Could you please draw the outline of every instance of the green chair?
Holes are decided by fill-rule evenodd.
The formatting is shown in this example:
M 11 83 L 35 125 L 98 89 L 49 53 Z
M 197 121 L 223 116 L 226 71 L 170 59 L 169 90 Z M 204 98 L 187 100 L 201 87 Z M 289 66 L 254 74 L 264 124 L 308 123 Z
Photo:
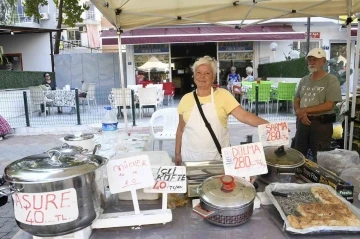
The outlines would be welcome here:
M 277 109 L 276 113 L 278 114 L 279 105 L 279 101 L 281 100 L 285 100 L 287 103 L 287 111 L 288 109 L 288 103 L 289 101 L 293 102 L 297 83 L 289 83 L 279 82 L 278 84 L 278 88 L 273 91 L 273 93 L 272 98 L 277 101 Z
M 243 81 L 241 82 L 242 86 L 247 86 L 251 87 L 253 82 Z
M 260 81 L 260 84 L 269 84 L 271 85 L 275 82 L 271 81 Z
M 262 81 L 259 85 L 255 81 L 252 85 L 251 89 L 248 90 L 248 102 L 250 105 L 250 110 L 252 111 L 253 102 L 255 102 L 256 98 L 256 85 L 260 86 L 259 87 L 258 103 L 259 102 L 264 102 L 265 104 L 265 114 L 266 112 L 266 103 L 267 105 L 267 112 L 269 115 L 269 104 L 270 100 L 271 84 L 262 84 Z

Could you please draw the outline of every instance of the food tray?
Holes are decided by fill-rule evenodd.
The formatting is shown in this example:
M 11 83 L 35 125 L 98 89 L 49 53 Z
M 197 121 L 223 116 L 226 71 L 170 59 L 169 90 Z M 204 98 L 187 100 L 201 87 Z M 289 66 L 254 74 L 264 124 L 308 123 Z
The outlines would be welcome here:
M 303 229 L 298 229 L 291 227 L 290 222 L 289 222 L 285 213 L 276 199 L 272 194 L 272 191 L 287 193 L 298 192 L 309 192 L 311 188 L 315 186 L 327 188 L 332 194 L 336 195 L 338 199 L 342 201 L 346 205 L 347 205 L 351 212 L 355 215 L 360 219 L 360 209 L 359 209 L 347 201 L 342 197 L 338 195 L 334 189 L 331 186 L 322 184 L 314 183 L 301 184 L 291 183 L 273 183 L 265 187 L 265 191 L 269 198 L 280 213 L 281 217 L 284 221 L 284 226 L 285 230 L 293 233 L 304 234 L 320 233 L 341 232 L 360 232 L 360 227 L 354 226 L 316 226 L 310 227 Z

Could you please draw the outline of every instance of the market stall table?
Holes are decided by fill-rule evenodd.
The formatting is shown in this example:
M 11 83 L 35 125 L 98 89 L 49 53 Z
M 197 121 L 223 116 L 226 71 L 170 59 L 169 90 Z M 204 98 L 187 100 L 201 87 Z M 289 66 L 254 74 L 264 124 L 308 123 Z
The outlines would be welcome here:
M 142 226 L 115 228 L 93 230 L 90 239 L 115 238 L 129 239 L 138 238 L 161 238 L 165 239 L 186 238 L 207 238 L 211 239 L 224 238 L 239 238 L 256 239 L 263 238 L 278 239 L 285 238 L 308 239 L 315 238 L 319 239 L 326 238 L 335 239 L 350 238 L 359 238 L 360 235 L 351 233 L 345 234 L 322 234 L 304 235 L 292 234 L 283 230 L 283 226 L 284 222 L 281 218 L 279 213 L 273 205 L 266 206 L 262 206 L 258 209 L 255 209 L 250 220 L 242 225 L 234 227 L 226 227 L 216 226 L 208 222 L 196 214 L 192 212 L 191 204 L 191 200 L 183 207 L 179 207 L 172 210 L 173 216 L 173 221 L 164 225 L 161 224 Z M 123 211 L 133 211 L 132 201 L 121 201 L 118 205 L 114 204 L 109 206 L 105 212 L 107 213 Z M 140 210 L 144 210 L 153 209 L 161 207 L 161 200 L 153 201 L 140 201 Z M 17 239 L 30 239 L 32 236 L 27 233 L 23 232 Z M 259 191 L 263 191 L 265 186 L 261 181 L 257 180 L 259 187 Z M 355 199 L 354 205 L 360 208 L 360 204 L 359 200 Z M 113 195 L 113 199 L 109 202 L 115 202 L 117 198 Z

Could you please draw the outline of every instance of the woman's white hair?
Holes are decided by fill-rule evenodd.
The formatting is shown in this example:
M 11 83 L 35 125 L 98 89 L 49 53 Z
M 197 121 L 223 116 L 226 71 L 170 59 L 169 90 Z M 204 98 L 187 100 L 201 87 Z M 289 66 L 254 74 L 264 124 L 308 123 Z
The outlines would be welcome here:
M 199 67 L 201 65 L 206 64 L 210 66 L 213 72 L 214 78 L 214 79 L 216 78 L 217 68 L 217 61 L 213 58 L 209 56 L 205 56 L 200 58 L 193 64 L 192 68 L 194 75 L 198 66 Z
M 249 74 L 253 73 L 253 68 L 251 67 L 246 67 L 246 73 L 250 73 Z

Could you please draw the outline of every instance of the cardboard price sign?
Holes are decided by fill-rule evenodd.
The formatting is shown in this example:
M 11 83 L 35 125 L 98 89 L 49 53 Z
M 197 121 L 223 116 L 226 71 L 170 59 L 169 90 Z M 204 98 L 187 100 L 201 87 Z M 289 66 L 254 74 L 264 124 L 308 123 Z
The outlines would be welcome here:
M 110 190 L 111 194 L 134 190 L 148 187 L 153 186 L 154 182 L 154 178 L 153 177 L 149 159 L 147 155 L 141 155 L 132 157 L 125 158 L 112 160 L 107 163 L 107 171 Z
M 152 187 L 143 189 L 147 193 L 186 193 L 187 189 L 186 178 L 186 166 L 160 166 L 158 167 L 152 167 L 153 176 L 155 181 L 154 185 Z
M 242 177 L 247 177 L 256 175 L 267 174 L 268 170 L 265 158 L 263 147 L 261 143 L 257 142 L 258 143 L 254 143 L 241 145 L 223 148 L 222 151 L 223 161 L 225 173 L 226 175 L 230 175 Z
M 272 123 L 260 125 L 258 127 L 259 141 L 262 142 L 263 146 L 277 146 L 288 145 L 289 143 L 289 134 L 288 130 L 289 130 L 287 122 L 274 122 L 276 123 Z
M 78 219 L 79 214 L 76 190 L 73 188 L 63 190 L 44 193 L 16 193 L 12 195 L 13 200 L 14 204 L 14 210 L 15 218 L 19 221 L 25 224 L 32 225 L 53 225 L 71 222 Z

